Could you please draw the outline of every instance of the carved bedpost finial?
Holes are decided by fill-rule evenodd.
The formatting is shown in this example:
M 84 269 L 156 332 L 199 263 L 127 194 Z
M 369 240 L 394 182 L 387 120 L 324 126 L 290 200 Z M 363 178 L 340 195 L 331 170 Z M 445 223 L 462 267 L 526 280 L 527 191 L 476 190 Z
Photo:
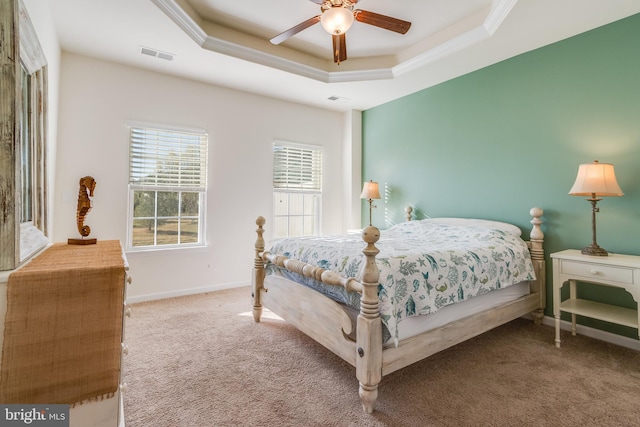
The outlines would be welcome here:
M 263 236 L 264 231 L 263 226 L 266 221 L 264 217 L 260 216 L 256 220 L 256 225 L 258 226 L 257 230 L 256 228 L 257 238 L 254 245 L 255 249 L 254 268 L 259 271 L 264 271 L 265 262 L 262 256 L 265 249 L 265 242 Z
M 541 218 L 544 212 L 542 208 L 535 207 L 530 210 L 530 215 L 534 218 L 529 222 L 534 225 L 530 233 L 531 250 L 531 254 L 533 259 L 544 259 L 544 254 L 542 245 L 544 240 L 544 234 L 540 226 L 543 222 Z
M 259 216 L 256 220 L 256 225 L 259 227 L 255 230 L 258 236 L 255 243 L 256 256 L 258 256 L 259 252 L 265 251 L 264 250 L 265 242 L 263 236 L 264 231 L 263 226 L 266 222 L 265 218 L 261 216 Z
M 406 215 L 405 216 L 407 222 L 411 221 L 412 219 L 412 213 L 413 209 L 411 206 L 407 206 L 404 210 Z
M 374 257 L 379 253 L 379 251 L 375 244 L 380 238 L 380 230 L 374 226 L 368 226 L 363 229 L 362 236 L 367 245 L 363 251 L 362 251 L 366 257 L 366 264 L 362 280 L 365 283 L 376 283 L 376 290 L 375 301 L 378 302 L 377 291 L 377 285 L 379 278 L 379 271 Z

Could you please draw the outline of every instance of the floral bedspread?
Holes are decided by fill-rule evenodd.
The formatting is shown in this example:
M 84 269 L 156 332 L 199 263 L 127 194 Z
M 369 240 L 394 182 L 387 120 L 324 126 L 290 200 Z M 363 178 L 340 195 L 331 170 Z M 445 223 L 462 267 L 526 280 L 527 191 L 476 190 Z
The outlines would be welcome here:
M 409 316 L 430 314 L 445 306 L 497 289 L 536 278 L 526 243 L 517 235 L 500 229 L 477 226 L 460 226 L 436 224 L 426 219 L 398 224 L 381 232 L 381 238 L 376 244 L 380 252 L 376 258 L 380 273 L 378 293 L 380 300 L 380 310 L 382 321 L 397 344 L 397 324 Z M 360 277 L 360 271 L 364 264 L 363 250 L 366 245 L 359 234 L 344 236 L 288 238 L 276 241 L 269 251 L 337 272 L 345 277 Z M 348 293 L 341 287 L 323 285 L 312 280 L 302 280 L 305 284 L 323 292 L 338 301 L 359 309 L 359 294 Z

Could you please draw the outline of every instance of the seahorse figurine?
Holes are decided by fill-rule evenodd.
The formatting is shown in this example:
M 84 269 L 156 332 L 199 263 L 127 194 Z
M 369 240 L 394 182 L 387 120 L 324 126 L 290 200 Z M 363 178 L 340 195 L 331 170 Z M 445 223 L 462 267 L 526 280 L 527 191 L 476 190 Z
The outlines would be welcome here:
M 96 184 L 96 182 L 92 176 L 85 176 L 80 179 L 79 184 L 80 185 L 79 189 L 76 218 L 78 230 L 83 237 L 89 236 L 91 230 L 89 226 L 84 224 L 84 220 L 87 213 L 91 210 L 92 204 L 90 197 L 93 197 Z

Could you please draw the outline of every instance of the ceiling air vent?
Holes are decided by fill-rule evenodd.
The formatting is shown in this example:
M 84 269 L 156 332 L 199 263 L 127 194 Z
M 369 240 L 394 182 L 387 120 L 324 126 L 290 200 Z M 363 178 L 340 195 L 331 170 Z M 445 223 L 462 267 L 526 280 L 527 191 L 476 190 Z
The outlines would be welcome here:
M 170 53 L 157 50 L 152 48 L 140 46 L 140 53 L 146 55 L 170 61 L 173 61 L 175 54 Z
M 343 102 L 348 101 L 351 99 L 343 97 L 334 95 L 327 97 L 327 100 L 334 101 L 341 101 Z
M 166 59 L 164 60 L 172 61 L 174 57 L 174 55 L 162 52 L 158 52 L 157 57 L 161 59 Z

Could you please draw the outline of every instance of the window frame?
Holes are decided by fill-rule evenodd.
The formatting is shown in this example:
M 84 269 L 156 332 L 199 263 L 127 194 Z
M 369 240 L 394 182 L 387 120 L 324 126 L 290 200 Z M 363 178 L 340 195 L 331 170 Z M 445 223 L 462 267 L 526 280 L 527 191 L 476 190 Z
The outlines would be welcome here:
M 11 270 L 16 268 L 49 244 L 48 229 L 47 148 L 47 97 L 48 93 L 47 80 L 47 62 L 25 6 L 22 0 L 11 0 L 0 4 L 1 24 L 9 30 L 4 35 L 5 44 L 0 51 L 1 55 L 0 62 L 4 66 L 11 64 L 15 66 L 12 72 L 2 73 L 0 85 L 14 90 L 8 90 L 1 101 L 7 114 L 2 117 L 4 127 L 13 131 L 5 135 L 13 139 L 13 144 L 0 144 L 0 156 L 4 159 L 0 174 L 3 178 L 3 193 L 6 197 L 2 200 L 5 220 L 0 227 L 0 270 Z M 29 164 L 30 168 L 28 179 L 23 179 L 22 164 L 23 150 L 27 150 L 30 156 Z M 25 192 L 29 194 L 28 199 L 29 209 L 28 220 L 23 221 L 23 196 Z M 25 74 L 30 86 L 25 93 L 23 88 Z M 26 116 L 23 107 L 23 99 L 26 95 L 28 102 Z M 23 139 L 22 132 L 25 127 L 29 130 Z M 30 185 L 29 189 L 23 186 Z
M 273 208 L 273 222 L 274 226 L 273 231 L 274 238 L 306 236 L 316 236 L 320 235 L 322 229 L 323 161 L 324 150 L 322 146 L 309 144 L 278 140 L 274 140 L 273 145 L 273 173 L 272 186 Z M 289 178 L 278 174 L 277 156 L 276 152 L 277 148 L 297 150 L 306 150 L 311 152 L 311 166 L 306 170 L 306 174 L 311 177 L 312 184 L 305 184 L 297 181 L 301 181 L 300 177 L 305 176 L 305 171 L 301 171 L 297 174 L 293 174 L 292 183 L 288 183 Z M 289 199 L 293 195 L 314 195 L 314 211 L 313 215 L 306 215 L 303 208 L 303 214 L 291 214 L 291 208 L 288 200 L 287 215 L 277 214 L 276 197 L 276 193 L 285 193 Z M 302 234 L 291 234 L 292 223 L 290 219 L 294 217 L 303 217 Z M 312 234 L 306 234 L 304 231 L 304 217 L 312 216 L 314 219 L 314 229 Z M 278 218 L 287 217 L 287 231 L 286 235 L 279 234 L 277 228 Z
M 206 246 L 206 218 L 208 147 L 208 132 L 204 129 L 173 126 L 162 124 L 130 121 L 126 123 L 128 130 L 129 164 L 127 226 L 126 248 L 128 252 L 142 252 L 172 250 L 183 250 L 191 248 L 201 248 Z M 166 132 L 175 136 L 181 134 L 195 136 L 202 139 L 199 146 L 200 154 L 197 158 L 205 164 L 199 166 L 200 174 L 199 185 L 188 186 L 183 184 L 167 185 L 148 183 L 138 184 L 132 183 L 132 136 L 132 128 L 150 131 Z M 158 238 L 157 228 L 158 222 L 173 219 L 177 220 L 178 234 L 178 240 L 181 236 L 182 219 L 194 219 L 198 220 L 197 233 L 198 231 L 197 242 L 183 242 L 164 244 L 158 244 Z M 154 220 L 153 245 L 142 245 L 134 246 L 133 237 L 134 224 L 136 220 Z M 135 199 L 136 192 L 155 192 L 153 207 L 154 215 L 148 216 L 134 217 Z M 176 215 L 159 215 L 157 198 L 159 193 L 178 193 L 178 202 Z M 198 193 L 198 215 L 183 215 L 182 208 L 182 193 Z

